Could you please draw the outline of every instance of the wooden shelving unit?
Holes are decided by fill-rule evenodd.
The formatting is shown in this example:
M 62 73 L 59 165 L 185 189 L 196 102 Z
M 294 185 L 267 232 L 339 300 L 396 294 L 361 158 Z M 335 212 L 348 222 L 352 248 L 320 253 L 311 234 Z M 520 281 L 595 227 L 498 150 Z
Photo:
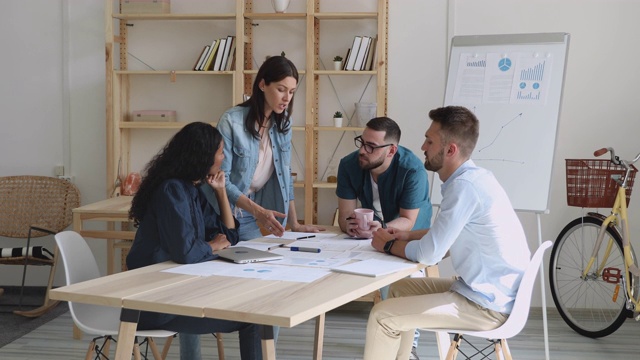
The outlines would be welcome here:
M 105 31 L 107 105 L 106 110 L 107 144 L 107 196 L 114 194 L 114 185 L 118 174 L 124 176 L 132 170 L 130 164 L 132 131 L 176 130 L 196 119 L 181 119 L 177 122 L 134 122 L 128 120 L 134 98 L 142 95 L 135 93 L 132 88 L 132 79 L 163 78 L 172 83 L 186 77 L 226 83 L 231 94 L 227 108 L 242 101 L 243 94 L 250 93 L 252 81 L 257 71 L 252 63 L 253 53 L 253 24 L 258 21 L 305 21 L 305 35 L 304 64 L 298 64 L 300 74 L 305 77 L 298 86 L 305 89 L 306 97 L 296 101 L 304 103 L 304 124 L 291 127 L 293 132 L 304 132 L 305 145 L 304 166 L 304 180 L 295 182 L 294 187 L 304 189 L 304 214 L 298 215 L 308 223 L 317 222 L 318 189 L 333 189 L 336 185 L 318 180 L 319 134 L 323 132 L 338 133 L 348 131 L 362 131 L 360 127 L 346 127 L 320 126 L 318 117 L 322 77 L 365 76 L 376 78 L 377 116 L 386 115 L 387 23 L 388 0 L 375 0 L 377 12 L 321 12 L 322 0 L 305 0 L 306 12 L 277 13 L 265 12 L 254 12 L 253 0 L 232 0 L 235 12 L 216 13 L 126 14 L 119 13 L 118 2 L 113 0 L 105 0 Z M 153 70 L 129 70 L 129 27 L 132 21 L 174 22 L 217 21 L 234 21 L 236 41 L 235 71 L 193 71 L 185 68 Z M 378 57 L 373 71 L 340 71 L 319 69 L 320 43 L 330 40 L 321 38 L 321 28 L 325 20 L 334 21 L 368 20 L 377 21 Z M 355 34 L 344 35 L 352 38 Z M 150 158 L 155 154 L 145 154 Z

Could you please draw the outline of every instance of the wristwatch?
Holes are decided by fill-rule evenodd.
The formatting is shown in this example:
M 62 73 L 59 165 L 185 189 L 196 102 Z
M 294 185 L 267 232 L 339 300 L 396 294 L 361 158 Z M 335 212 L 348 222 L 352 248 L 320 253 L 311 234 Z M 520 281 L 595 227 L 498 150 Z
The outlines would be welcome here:
M 390 255 L 392 254 L 391 251 L 393 245 L 396 240 L 395 238 L 385 243 L 384 247 L 384 251 L 385 253 Z

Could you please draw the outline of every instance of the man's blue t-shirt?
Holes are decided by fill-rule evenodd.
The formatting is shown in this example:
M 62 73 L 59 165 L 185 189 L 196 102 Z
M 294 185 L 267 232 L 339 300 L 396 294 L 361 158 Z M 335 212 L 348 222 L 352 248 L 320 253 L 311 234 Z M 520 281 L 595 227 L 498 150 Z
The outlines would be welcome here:
M 377 182 L 381 207 L 385 223 L 398 218 L 400 209 L 420 209 L 413 229 L 425 229 L 430 227 L 432 214 L 432 207 L 428 193 L 429 186 L 427 174 L 423 164 L 413 152 L 403 146 L 398 146 L 398 150 L 387 170 L 379 176 Z M 373 196 L 369 170 L 362 170 L 358 163 L 359 151 L 355 151 L 341 159 L 338 171 L 338 176 L 336 194 L 341 199 L 355 199 L 359 200 L 363 208 L 373 209 Z M 376 216 L 376 220 L 382 220 Z

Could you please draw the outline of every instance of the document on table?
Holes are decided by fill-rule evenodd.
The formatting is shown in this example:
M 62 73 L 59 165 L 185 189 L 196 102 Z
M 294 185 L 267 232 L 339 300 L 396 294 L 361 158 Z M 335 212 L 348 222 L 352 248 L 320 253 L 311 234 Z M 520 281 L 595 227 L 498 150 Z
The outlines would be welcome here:
M 318 248 L 324 251 L 336 251 L 341 252 L 350 250 L 355 248 L 360 245 L 360 241 L 356 240 L 332 239 L 326 238 L 328 239 L 310 239 L 298 240 L 291 243 L 286 246 L 289 247 L 297 247 Z
M 163 272 L 200 276 L 221 276 L 249 278 L 310 283 L 323 277 L 329 274 L 329 270 L 321 268 L 270 265 L 266 263 L 236 264 L 219 260 L 211 261 L 194 264 L 187 264 L 164 270 Z
M 416 264 L 408 263 L 401 263 L 393 261 L 389 261 L 376 259 L 370 259 L 347 264 L 332 268 L 332 271 L 372 277 L 382 276 L 394 273 L 395 272 L 416 267 Z
M 285 257 L 282 259 L 270 262 L 271 264 L 301 266 L 327 268 L 335 267 L 346 263 L 352 260 L 345 258 L 336 258 L 342 252 L 334 251 L 326 251 L 324 250 L 318 253 L 303 252 L 297 251 L 292 251 L 288 248 L 280 248 L 271 251 L 274 253 L 279 254 Z
M 337 234 L 331 233 L 326 233 L 318 232 L 320 233 L 304 232 L 299 232 L 285 231 L 281 237 L 276 236 L 272 234 L 272 235 L 265 236 L 265 238 L 274 239 L 298 240 L 302 238 L 314 239 L 317 238 L 332 238 L 337 236 Z

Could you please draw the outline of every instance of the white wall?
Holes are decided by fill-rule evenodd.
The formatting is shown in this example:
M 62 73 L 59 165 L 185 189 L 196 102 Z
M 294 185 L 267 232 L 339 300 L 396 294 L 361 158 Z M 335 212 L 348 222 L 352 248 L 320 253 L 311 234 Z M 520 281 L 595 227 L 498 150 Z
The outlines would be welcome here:
M 0 40 L 3 51 L 0 63 L 4 73 L 1 88 L 0 107 L 3 111 L 0 139 L 0 176 L 13 175 L 54 175 L 54 166 L 63 164 L 67 174 L 73 175 L 81 194 L 82 205 L 105 198 L 105 145 L 104 14 L 103 1 L 65 0 L 16 0 L 5 2 L 0 17 Z M 0 285 L 19 285 L 22 273 L 21 266 L 0 266 Z M 47 280 L 49 267 L 30 267 L 27 276 L 27 285 L 44 285 Z M 106 251 L 102 241 L 91 241 L 102 269 L 106 269 Z M 37 239 L 37 244 L 53 249 L 53 237 Z M 17 247 L 15 239 L 0 238 L 0 247 Z M 56 284 L 62 284 L 63 274 L 58 270 Z
M 636 84 L 640 82 L 638 72 L 631 64 L 639 58 L 636 42 L 640 27 L 634 16 L 640 12 L 640 2 L 625 0 L 449 0 L 391 0 L 389 14 L 389 115 L 400 123 L 404 133 L 402 142 L 422 157 L 419 149 L 428 123 L 427 111 L 443 103 L 448 43 L 452 35 L 542 32 L 570 32 L 571 39 L 556 153 L 549 215 L 542 215 L 542 239 L 554 239 L 566 223 L 579 215 L 580 209 L 566 207 L 564 158 L 590 157 L 593 149 L 614 144 L 622 157 L 632 157 L 638 150 L 634 137 L 639 131 L 634 106 L 637 101 Z M 15 34 L 1 37 L 3 56 L 0 60 L 5 70 L 0 106 L 4 111 L 0 136 L 0 175 L 27 173 L 52 175 L 54 165 L 64 163 L 80 187 L 83 205 L 105 198 L 104 41 L 103 1 L 61 0 L 8 0 L 0 17 L 0 29 L 3 34 Z M 537 248 L 536 214 L 521 213 L 531 249 Z M 104 272 L 106 268 L 104 243 L 99 240 L 89 240 Z M 16 284 L 13 267 L 4 266 L 0 272 L 0 285 Z M 640 200 L 631 200 L 630 213 L 632 223 L 636 220 Z M 607 131 L 617 126 L 624 128 L 625 133 L 614 135 Z M 47 280 L 42 276 L 33 284 L 42 284 Z M 539 296 L 535 295 L 534 306 L 540 306 Z M 638 234 L 639 222 L 630 231 Z M 7 243 L 0 239 L 0 247 Z

